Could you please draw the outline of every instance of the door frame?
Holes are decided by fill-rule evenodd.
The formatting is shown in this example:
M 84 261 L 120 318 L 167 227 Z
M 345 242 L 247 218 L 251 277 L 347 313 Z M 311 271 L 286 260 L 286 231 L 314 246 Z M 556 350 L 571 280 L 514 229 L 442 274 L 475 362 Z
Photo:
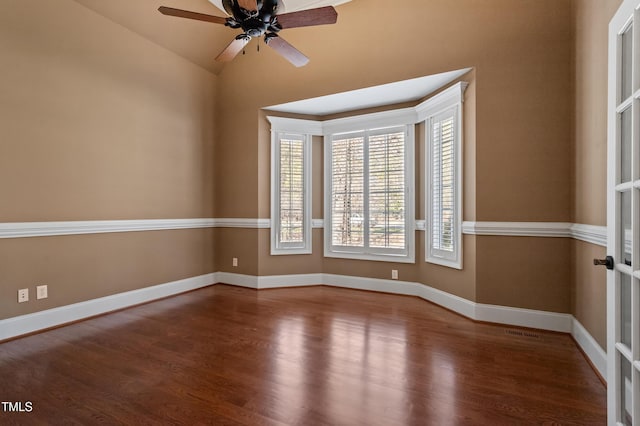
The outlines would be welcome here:
M 638 229 L 640 224 L 639 215 L 638 158 L 640 111 L 640 99 L 638 90 L 640 85 L 640 15 L 638 11 L 640 0 L 624 0 L 609 24 L 608 42 L 609 50 L 608 54 L 607 149 L 607 253 L 615 258 L 614 268 L 607 271 L 607 387 L 608 425 L 619 425 L 618 419 L 623 419 L 622 406 L 631 403 L 631 413 L 634 425 L 640 424 L 639 406 L 637 402 L 640 395 L 639 365 L 636 360 L 640 359 L 640 331 L 637 326 L 640 322 L 640 288 L 637 271 L 638 260 Z M 621 290 L 620 277 L 630 273 L 631 267 L 624 265 L 624 252 L 622 252 L 623 227 L 621 218 L 622 190 L 619 185 L 621 173 L 621 141 L 622 127 L 620 118 L 626 108 L 631 108 L 631 187 L 626 189 L 631 193 L 631 221 L 632 237 L 631 262 L 637 273 L 631 272 L 631 358 L 634 362 L 631 366 L 631 398 L 629 402 L 627 390 L 622 391 L 622 352 L 630 352 L 620 345 L 622 324 L 621 318 L 622 308 L 620 301 Z M 631 95 L 625 99 L 620 99 L 622 74 L 621 59 L 623 55 L 621 37 L 629 26 L 633 24 L 632 44 Z

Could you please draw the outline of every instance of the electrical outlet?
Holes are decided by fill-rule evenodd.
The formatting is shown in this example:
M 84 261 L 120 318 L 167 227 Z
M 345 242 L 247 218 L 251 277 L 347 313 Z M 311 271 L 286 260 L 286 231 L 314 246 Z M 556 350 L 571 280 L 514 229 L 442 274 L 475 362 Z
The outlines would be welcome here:
M 48 286 L 46 285 L 42 285 L 36 287 L 37 294 L 36 295 L 37 299 L 44 299 L 48 297 Z
M 20 303 L 27 302 L 29 299 L 29 290 L 27 289 L 19 289 L 18 292 L 18 303 Z
M 392 270 L 392 278 L 393 280 L 397 280 L 398 278 L 398 270 Z
M 237 267 L 238 265 L 238 258 L 236 258 L 234 257 L 232 261 L 232 265 L 233 267 Z

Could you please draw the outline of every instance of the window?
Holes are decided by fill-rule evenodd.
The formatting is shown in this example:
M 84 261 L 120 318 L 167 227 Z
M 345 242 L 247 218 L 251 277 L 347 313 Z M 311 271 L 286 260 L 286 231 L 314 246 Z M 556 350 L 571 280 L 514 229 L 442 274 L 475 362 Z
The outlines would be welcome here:
M 311 253 L 311 184 L 310 179 L 311 151 L 310 147 L 311 141 L 310 135 L 272 131 L 272 199 L 271 254 L 306 254 Z
M 462 237 L 461 227 L 462 223 L 461 212 L 461 149 L 462 145 L 461 124 L 461 109 L 463 85 L 457 85 L 440 94 L 431 105 L 427 105 L 426 118 L 426 185 L 427 192 L 426 201 L 426 232 L 426 261 L 460 269 L 462 265 L 461 245 Z
M 413 159 L 414 133 L 412 124 L 378 129 L 364 130 L 346 133 L 329 134 L 325 138 L 326 185 L 325 190 L 325 256 L 337 257 L 404 262 L 413 262 L 414 220 L 413 197 Z
M 462 102 L 467 83 L 459 82 L 414 107 L 398 109 L 321 121 L 268 116 L 272 129 L 272 254 L 311 253 L 311 216 L 310 147 L 311 135 L 324 135 L 324 255 L 330 257 L 410 263 L 415 262 L 415 213 L 414 174 L 415 124 L 423 122 L 425 127 L 425 261 L 462 270 Z

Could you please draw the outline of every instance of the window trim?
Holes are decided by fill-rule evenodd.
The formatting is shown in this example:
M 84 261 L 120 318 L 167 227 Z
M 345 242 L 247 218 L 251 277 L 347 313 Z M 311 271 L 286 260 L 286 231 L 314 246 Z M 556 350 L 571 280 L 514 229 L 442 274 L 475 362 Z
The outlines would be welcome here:
M 324 187 L 323 191 L 324 209 L 324 256 L 354 259 L 384 261 L 403 263 L 415 263 L 415 230 L 425 230 L 425 261 L 462 270 L 462 218 L 463 207 L 462 203 L 463 137 L 462 133 L 463 121 L 463 95 L 469 83 L 460 81 L 432 97 L 413 107 L 385 111 L 322 121 L 272 116 L 266 116 L 274 129 L 317 136 L 325 136 L 337 133 L 349 133 L 361 130 L 406 125 L 413 129 L 414 143 L 409 145 L 413 156 L 409 162 L 414 176 L 410 182 L 412 193 L 411 201 L 412 207 L 407 206 L 407 212 L 412 211 L 414 216 L 406 215 L 408 235 L 412 237 L 412 244 L 409 248 L 410 257 L 387 255 L 370 256 L 353 253 L 341 254 L 327 254 L 327 230 L 330 226 L 327 198 L 328 181 L 327 164 L 327 143 L 324 147 Z M 414 155 L 416 141 L 415 125 L 423 122 L 425 128 L 424 155 L 425 165 L 420 168 L 425 172 L 423 193 L 424 197 L 425 214 L 429 218 L 428 207 L 430 188 L 428 168 L 428 118 L 453 105 L 458 105 L 458 120 L 457 124 L 458 134 L 457 143 L 458 155 L 456 160 L 457 174 L 456 194 L 457 256 L 456 261 L 445 261 L 441 258 L 430 257 L 428 248 L 430 227 L 429 220 L 416 220 L 415 201 L 415 159 Z M 424 228 L 418 228 L 418 224 L 426 223 Z
M 312 138 L 310 134 L 301 132 L 297 129 L 294 131 L 287 131 L 272 125 L 271 134 L 271 226 L 270 228 L 271 255 L 287 255 L 308 254 L 312 254 L 312 217 L 311 213 L 312 205 L 312 178 L 311 174 L 312 164 Z M 303 140 L 303 189 L 304 193 L 303 208 L 303 246 L 288 246 L 279 242 L 280 228 L 280 181 L 280 141 L 283 136 L 301 136 Z
M 463 133 L 463 96 L 467 83 L 459 83 L 422 104 L 421 114 L 424 118 L 425 134 L 424 142 L 425 162 L 425 174 L 424 178 L 426 227 L 425 240 L 425 258 L 426 262 L 457 269 L 463 269 L 462 230 L 463 216 Z M 454 161 L 455 173 L 454 192 L 454 218 L 453 222 L 455 227 L 454 244 L 454 251 L 450 253 L 432 249 L 431 244 L 434 228 L 430 220 L 433 215 L 433 194 L 431 188 L 432 160 L 433 156 L 432 131 L 433 119 L 438 116 L 453 109 L 455 120 Z
M 332 133 L 329 127 L 325 133 L 324 146 L 324 251 L 324 257 L 376 261 L 381 261 L 401 263 L 415 263 L 415 147 L 415 125 L 411 123 L 392 124 L 387 121 L 383 124 L 391 124 L 383 127 L 377 126 L 375 128 L 363 129 L 362 124 L 377 123 L 368 116 L 360 116 L 366 119 L 358 122 L 355 117 L 349 117 L 351 126 L 334 127 L 334 129 L 351 130 Z M 381 130 L 404 128 L 405 136 L 405 147 L 404 151 L 405 171 L 405 248 L 401 254 L 398 249 L 355 248 L 340 246 L 336 247 L 332 243 L 332 223 L 331 204 L 332 172 L 332 147 L 333 137 L 341 135 L 362 132 L 367 136 L 372 133 L 377 133 Z M 365 180 L 368 168 L 365 164 Z M 365 205 L 365 213 L 369 208 Z M 365 147 L 365 152 L 369 151 Z

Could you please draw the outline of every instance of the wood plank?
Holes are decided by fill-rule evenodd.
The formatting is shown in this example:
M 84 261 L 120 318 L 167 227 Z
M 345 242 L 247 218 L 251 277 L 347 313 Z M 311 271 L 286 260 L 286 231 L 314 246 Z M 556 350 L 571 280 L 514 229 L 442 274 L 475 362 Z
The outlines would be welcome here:
M 255 425 L 266 424 L 350 424 L 387 425 L 457 423 L 492 424 L 604 424 L 606 420 L 606 391 L 569 335 L 548 332 L 512 333 L 504 327 L 474 322 L 417 298 L 326 287 L 258 291 L 219 285 L 0 344 L 0 372 L 3 401 L 32 401 L 34 409 L 29 413 L 0 413 L 1 424 L 47 424 L 53 419 L 60 423 L 147 423 Z

